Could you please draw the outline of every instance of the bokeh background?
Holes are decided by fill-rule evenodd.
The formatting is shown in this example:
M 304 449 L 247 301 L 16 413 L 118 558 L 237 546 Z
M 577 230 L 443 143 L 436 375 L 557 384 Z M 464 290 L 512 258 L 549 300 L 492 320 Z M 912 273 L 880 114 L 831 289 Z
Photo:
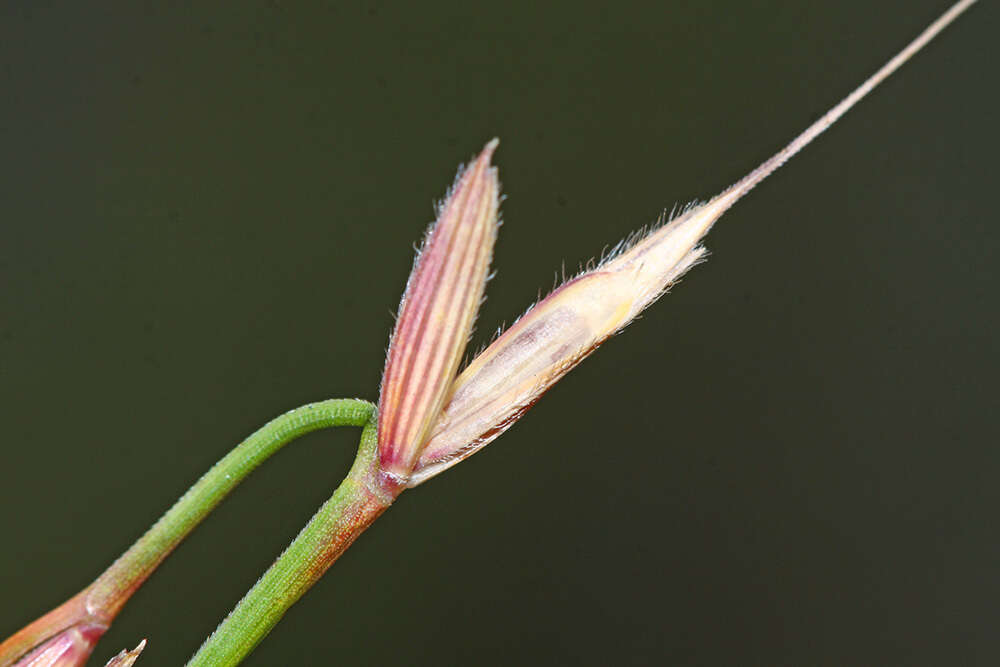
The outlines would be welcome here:
M 3 426 L 0 496 L 0 634 L 7 634 L 87 584 L 221 455 L 267 419 L 304 402 L 343 395 L 376 399 L 385 345 L 416 242 L 459 165 L 495 135 L 506 196 L 493 280 L 473 346 L 551 287 L 563 263 L 571 270 L 675 203 L 714 194 L 758 163 L 851 89 L 947 7 L 946 0 L 745 3 L 700 1 L 662 3 L 136 3 L 8 2 L 0 6 L 0 410 Z M 712 260 L 551 391 L 518 425 L 482 453 L 400 499 L 261 645 L 246 665 L 995 664 L 1000 660 L 998 314 L 1000 232 L 996 210 L 998 10 L 982 2 L 850 115 L 723 218 L 709 240 Z M 312 435 L 290 446 L 250 478 L 169 560 L 128 606 L 95 654 L 95 664 L 149 636 L 145 665 L 181 665 L 333 489 L 346 470 L 359 433 L 341 429 Z

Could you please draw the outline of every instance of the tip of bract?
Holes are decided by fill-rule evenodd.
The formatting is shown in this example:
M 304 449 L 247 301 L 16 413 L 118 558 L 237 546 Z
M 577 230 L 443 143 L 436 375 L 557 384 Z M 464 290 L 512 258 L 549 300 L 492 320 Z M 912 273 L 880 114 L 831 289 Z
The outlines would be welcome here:
M 146 646 L 147 640 L 143 639 L 134 649 L 130 651 L 124 650 L 122 651 L 106 663 L 105 667 L 131 667 L 136 661 Z

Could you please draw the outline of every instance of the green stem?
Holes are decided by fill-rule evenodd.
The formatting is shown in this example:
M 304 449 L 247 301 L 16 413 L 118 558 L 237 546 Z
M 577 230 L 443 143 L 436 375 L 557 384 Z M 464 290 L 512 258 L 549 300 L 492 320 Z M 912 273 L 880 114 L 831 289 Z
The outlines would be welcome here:
M 249 437 L 218 462 L 182 496 L 170 510 L 94 582 L 78 594 L 28 625 L 0 644 L 0 665 L 9 665 L 36 646 L 72 626 L 86 625 L 93 641 L 103 633 L 129 598 L 179 543 L 253 470 L 287 443 L 299 436 L 324 427 L 366 425 L 375 413 L 375 406 L 362 400 L 340 399 L 309 404 L 290 411 L 274 419 Z
M 368 402 L 355 399 L 337 399 L 308 404 L 290 411 L 272 420 L 250 436 L 206 472 L 159 520 L 87 589 L 87 607 L 103 621 L 110 622 L 131 595 L 150 575 L 160 563 L 246 476 L 287 443 L 302 435 L 322 428 L 336 426 L 364 426 L 375 412 L 375 406 Z
M 392 502 L 404 487 L 379 471 L 377 446 L 377 416 L 373 413 L 363 431 L 358 454 L 348 475 L 332 496 L 319 510 L 279 558 L 237 605 L 188 663 L 188 667 L 229 667 L 239 664 L 270 631 L 287 611 L 325 572 L 339 556 Z

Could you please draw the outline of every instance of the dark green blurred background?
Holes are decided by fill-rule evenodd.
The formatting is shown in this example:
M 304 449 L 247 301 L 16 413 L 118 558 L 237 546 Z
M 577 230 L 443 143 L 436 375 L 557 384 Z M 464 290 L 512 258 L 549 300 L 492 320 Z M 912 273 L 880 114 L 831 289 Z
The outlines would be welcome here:
M 493 280 L 474 345 L 526 308 L 564 262 L 571 269 L 676 203 L 711 195 L 741 176 L 851 89 L 947 7 L 947 0 L 834 2 L 506 3 L 229 3 L 222 10 L 199 3 L 4 3 L 0 9 L 0 407 L 4 427 L 0 487 L 0 636 L 9 633 L 87 584 L 221 455 L 264 421 L 303 402 L 344 395 L 376 399 L 385 345 L 416 242 L 459 165 L 495 135 L 506 200 Z M 261 645 L 246 665 L 995 664 L 1000 660 L 998 314 L 996 5 L 982 2 L 847 118 L 724 218 L 709 239 L 712 261 L 554 388 L 524 420 L 487 450 L 399 500 Z M 346 470 L 358 433 L 344 430 L 310 435 L 265 465 L 186 542 L 127 607 L 92 662 L 150 637 L 142 665 L 181 665 L 328 495 Z

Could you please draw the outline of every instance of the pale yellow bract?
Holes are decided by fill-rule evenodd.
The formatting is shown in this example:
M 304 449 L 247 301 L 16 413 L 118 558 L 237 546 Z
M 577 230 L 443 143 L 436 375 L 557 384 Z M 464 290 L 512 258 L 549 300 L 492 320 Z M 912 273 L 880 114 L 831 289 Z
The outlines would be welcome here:
M 473 454 L 506 430 L 554 383 L 609 337 L 621 330 L 702 257 L 705 251 L 699 244 L 718 218 L 744 195 L 824 131 L 949 24 L 976 0 L 963 0 L 955 4 L 879 70 L 783 148 L 742 179 L 706 203 L 693 206 L 609 260 L 566 283 L 532 308 L 476 358 L 455 380 L 450 396 L 410 477 L 408 486 L 415 486 Z

